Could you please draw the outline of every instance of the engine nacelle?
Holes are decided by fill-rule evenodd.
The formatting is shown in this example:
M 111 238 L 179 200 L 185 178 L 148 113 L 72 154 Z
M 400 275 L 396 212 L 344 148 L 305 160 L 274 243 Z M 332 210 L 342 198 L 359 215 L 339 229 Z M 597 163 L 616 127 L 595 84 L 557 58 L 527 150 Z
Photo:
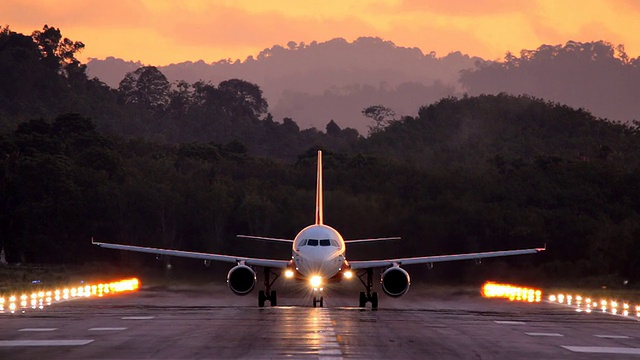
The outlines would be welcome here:
M 384 271 L 381 278 L 381 283 L 383 291 L 388 295 L 393 297 L 397 297 L 401 296 L 407 292 L 410 286 L 410 277 L 408 273 L 403 269 L 399 267 L 395 266 Z
M 227 282 L 229 289 L 233 292 L 238 295 L 245 295 L 252 291 L 255 285 L 256 281 L 256 275 L 255 271 L 248 266 L 244 265 L 237 265 L 231 269 L 228 273 L 227 278 Z

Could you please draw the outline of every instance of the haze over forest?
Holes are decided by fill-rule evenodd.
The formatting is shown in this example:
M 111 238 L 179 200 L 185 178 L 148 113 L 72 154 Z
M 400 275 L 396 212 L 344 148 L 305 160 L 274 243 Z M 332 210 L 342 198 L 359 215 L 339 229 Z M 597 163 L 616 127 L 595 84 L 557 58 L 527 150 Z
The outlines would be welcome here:
M 215 84 L 231 78 L 239 78 L 259 85 L 269 105 L 269 111 L 277 122 L 291 117 L 302 129 L 312 127 L 322 130 L 331 119 L 343 128 L 351 127 L 366 135 L 371 122 L 362 116 L 361 111 L 367 106 L 382 105 L 394 111 L 395 117 L 416 116 L 419 107 L 449 96 L 507 93 L 518 95 L 525 94 L 578 108 L 584 108 L 596 116 L 626 123 L 638 118 L 640 111 L 640 59 L 627 56 L 623 46 L 601 41 L 583 43 L 570 41 L 557 45 L 543 45 L 533 50 L 523 50 L 518 54 L 507 53 L 502 61 L 491 61 L 458 52 L 439 57 L 435 52 L 425 53 L 421 49 L 396 46 L 393 42 L 371 37 L 362 37 L 350 43 L 340 38 L 321 43 L 313 42 L 309 44 L 290 42 L 285 46 L 275 45 L 243 60 L 224 59 L 210 64 L 200 61 L 179 63 L 157 68 L 172 82 L 183 80 L 191 84 L 201 80 Z M 86 66 L 88 75 L 97 77 L 113 88 L 117 88 L 126 73 L 134 71 L 144 64 L 109 57 L 105 59 L 91 59 Z

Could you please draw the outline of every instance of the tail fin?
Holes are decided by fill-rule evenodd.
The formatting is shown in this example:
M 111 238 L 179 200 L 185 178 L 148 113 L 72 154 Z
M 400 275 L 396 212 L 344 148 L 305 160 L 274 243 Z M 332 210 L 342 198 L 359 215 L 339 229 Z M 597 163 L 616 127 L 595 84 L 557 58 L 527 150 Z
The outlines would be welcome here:
M 323 189 L 322 182 L 323 184 L 322 167 L 323 169 L 322 162 L 322 154 L 321 150 L 318 150 L 317 169 L 317 177 L 316 196 L 315 225 L 323 225 Z

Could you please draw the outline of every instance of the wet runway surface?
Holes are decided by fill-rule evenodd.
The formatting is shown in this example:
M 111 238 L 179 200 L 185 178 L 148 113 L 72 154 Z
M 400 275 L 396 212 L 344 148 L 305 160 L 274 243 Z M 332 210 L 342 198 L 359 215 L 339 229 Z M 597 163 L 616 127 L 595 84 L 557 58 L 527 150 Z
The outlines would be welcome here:
M 593 359 L 640 358 L 640 323 L 634 318 L 625 318 L 596 313 L 577 313 L 574 308 L 547 303 L 519 303 L 506 300 L 485 299 L 474 293 L 438 290 L 431 293 L 428 286 L 414 286 L 405 297 L 394 299 L 381 295 L 379 311 L 356 308 L 359 288 L 325 293 L 325 308 L 311 308 L 310 295 L 303 295 L 293 290 L 279 290 L 279 307 L 257 308 L 257 291 L 245 297 L 233 296 L 224 286 L 212 285 L 203 287 L 144 288 L 135 293 L 97 299 L 82 299 L 55 304 L 40 310 L 27 311 L 22 314 L 0 314 L 0 359 L 264 359 L 428 359 Z

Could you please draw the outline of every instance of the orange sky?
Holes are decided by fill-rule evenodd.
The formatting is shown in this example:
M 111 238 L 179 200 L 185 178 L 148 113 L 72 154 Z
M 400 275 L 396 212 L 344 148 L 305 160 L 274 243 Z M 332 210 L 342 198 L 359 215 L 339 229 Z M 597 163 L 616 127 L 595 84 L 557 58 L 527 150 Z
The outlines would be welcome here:
M 283 45 L 290 41 L 310 43 L 314 40 L 320 42 L 340 37 L 351 41 L 360 36 L 377 36 L 401 46 L 420 48 L 425 53 L 436 51 L 439 57 L 456 50 L 490 59 L 502 59 L 506 51 L 518 53 L 522 49 L 534 49 L 543 44 L 564 44 L 567 40 L 582 41 L 607 40 L 615 45 L 623 43 L 630 57 L 640 57 L 640 1 L 632 0 L 342 0 L 247 0 L 110 0 L 2 0 L 0 4 L 0 25 L 9 25 L 11 30 L 27 34 L 47 24 L 61 29 L 63 36 L 85 43 L 86 47 L 78 58 L 82 60 L 112 56 L 158 66 L 190 60 L 212 62 L 222 59 L 244 59 L 276 44 Z

